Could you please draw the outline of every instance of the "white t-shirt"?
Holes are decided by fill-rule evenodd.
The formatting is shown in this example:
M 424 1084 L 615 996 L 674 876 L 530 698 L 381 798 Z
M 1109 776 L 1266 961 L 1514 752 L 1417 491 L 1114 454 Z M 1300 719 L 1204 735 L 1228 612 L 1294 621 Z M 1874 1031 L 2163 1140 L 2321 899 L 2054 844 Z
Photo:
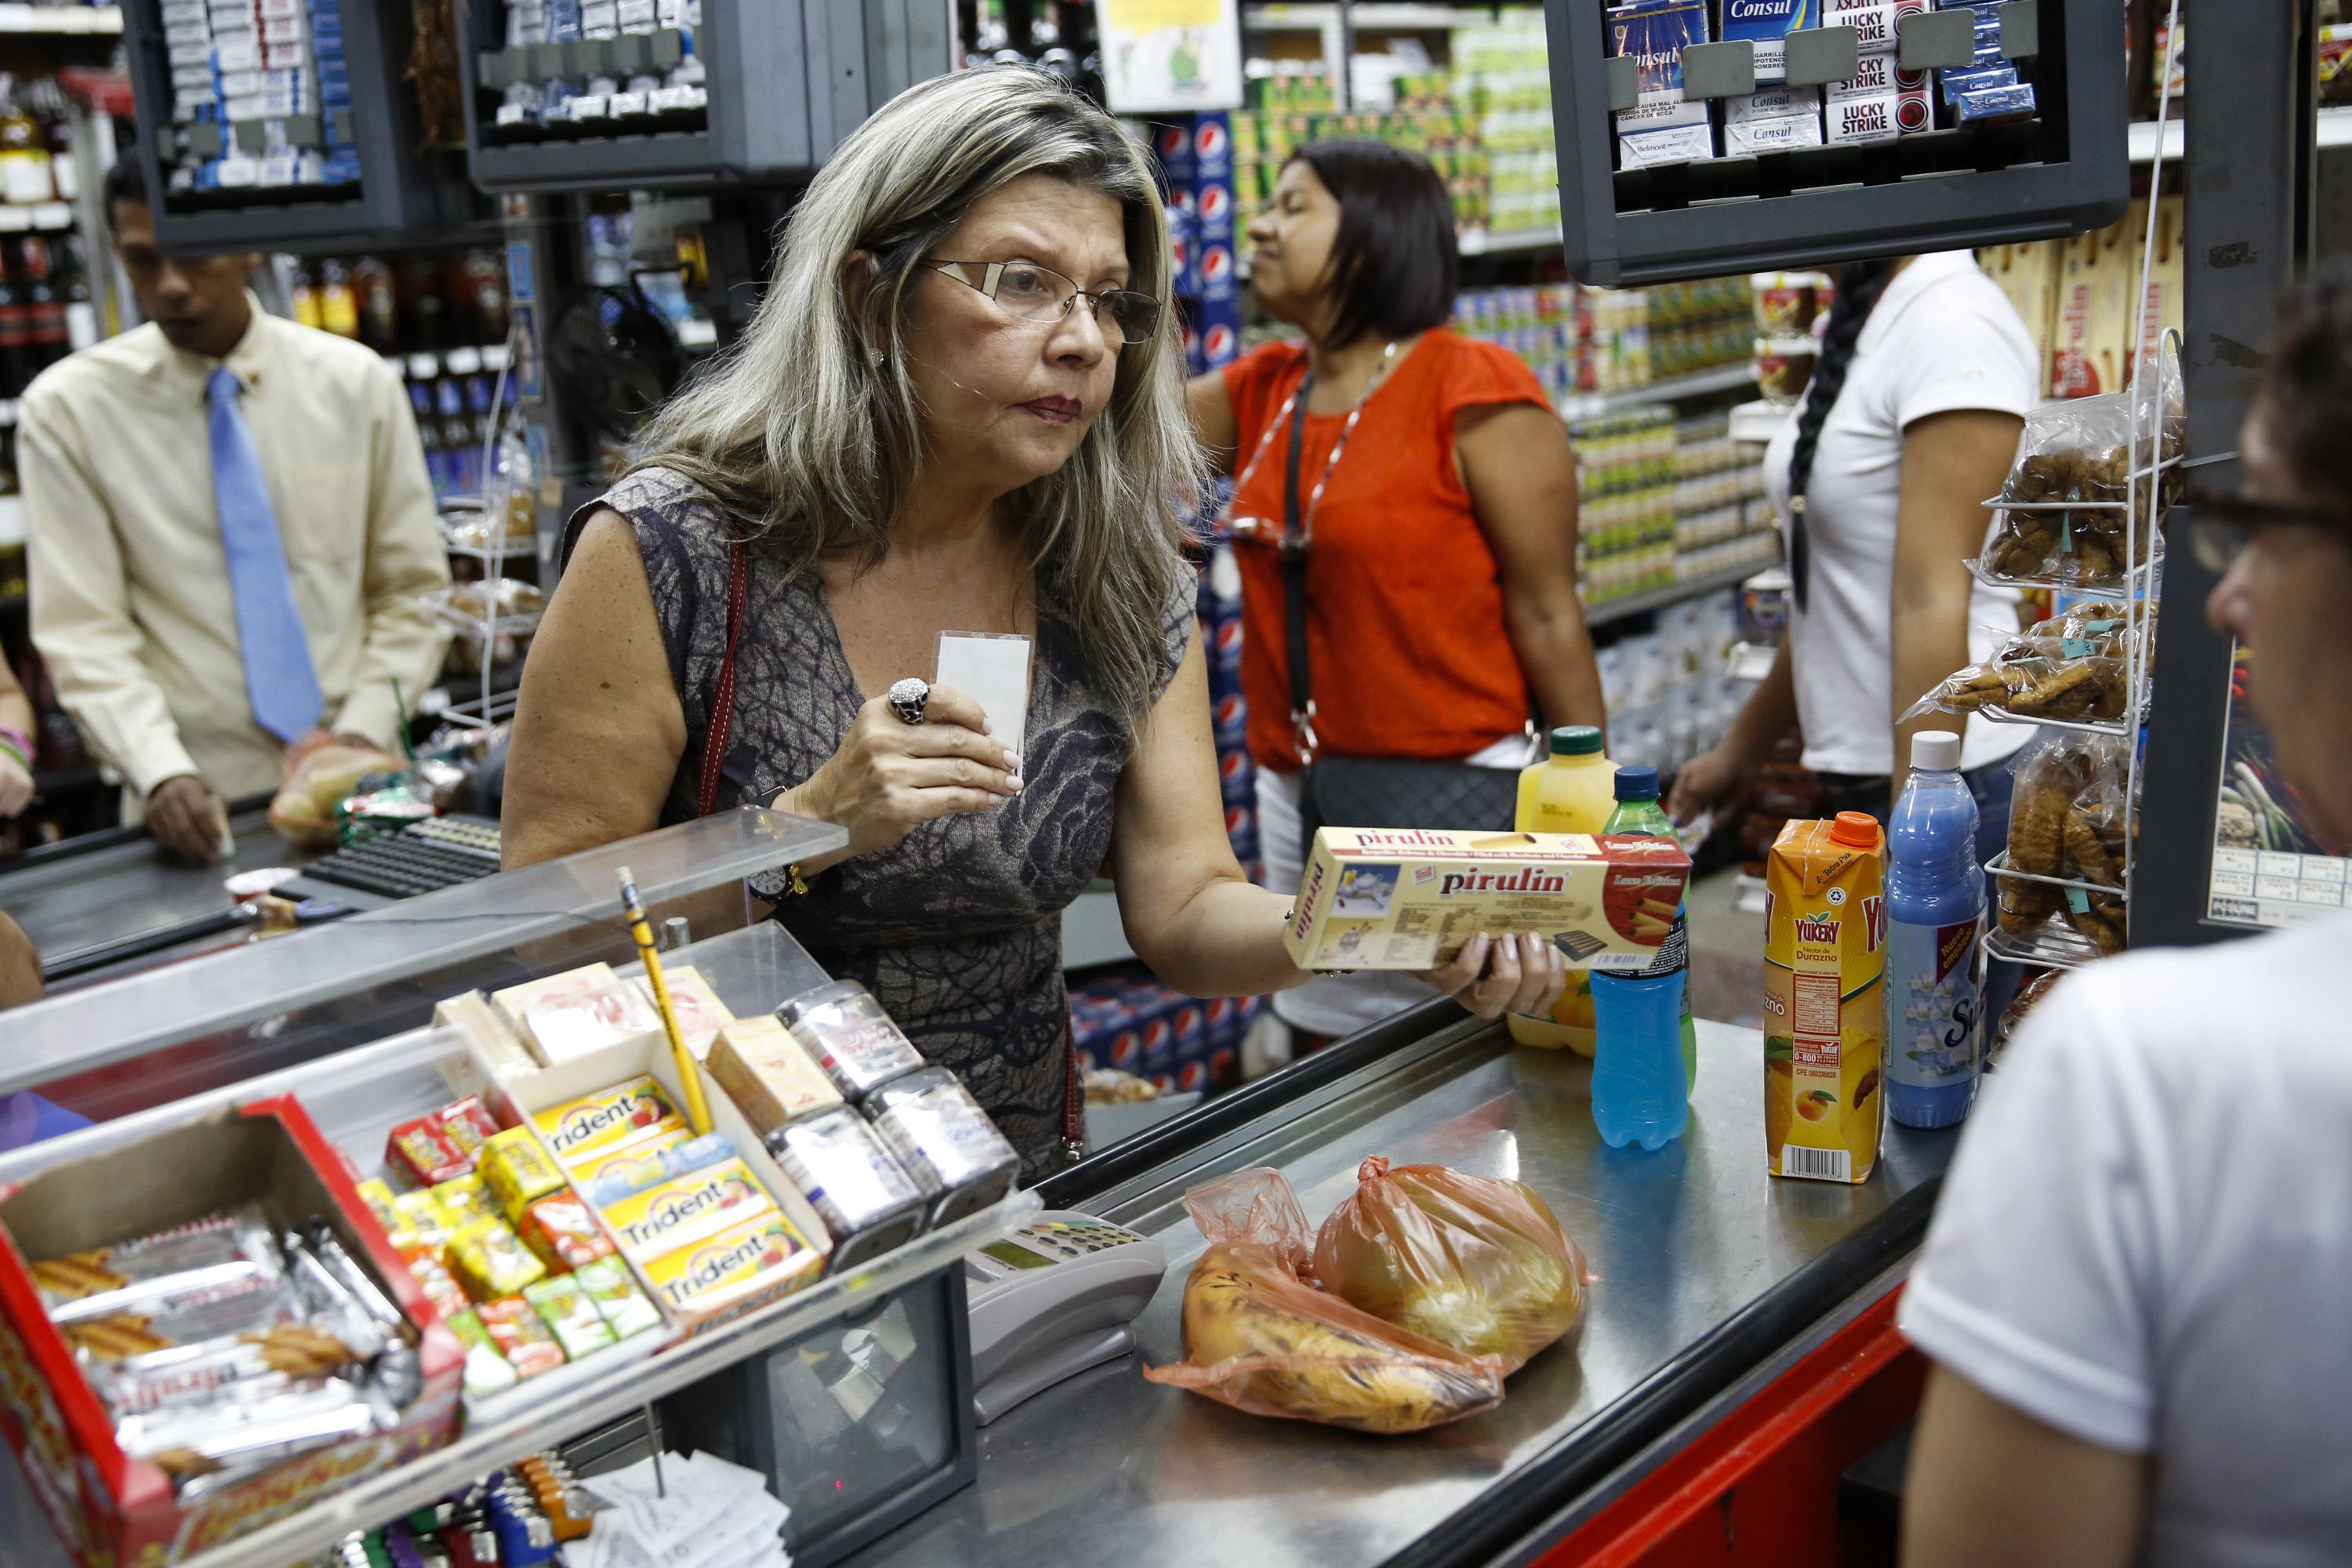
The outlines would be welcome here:
M 1822 428 L 1806 498 L 1811 570 L 1809 610 L 1800 612 L 1790 595 L 1790 635 L 1805 766 L 1826 773 L 1892 773 L 1891 607 L 1904 428 L 1919 418 L 1965 408 L 2024 415 L 2035 400 L 2037 350 L 2011 303 L 1967 251 L 1920 256 L 1894 276 L 1863 329 L 1841 394 Z M 1985 659 L 2015 622 L 2015 592 L 1978 585 L 1969 610 L 1971 659 Z M 2027 727 L 1968 723 L 1962 766 L 1972 771 L 2011 756 L 2031 735 Z M 1790 419 L 1767 448 L 1767 487 L 1787 530 L 1790 463 L 1797 420 Z
M 1988 1082 L 1944 1187 L 1923 1258 L 1902 1300 L 1900 1325 L 1923 1351 L 2000 1402 L 2100 1447 L 2154 1457 L 2147 1563 L 2288 1568 L 2352 1561 L 2352 919 L 2338 917 L 2219 948 L 2126 954 L 2065 979 L 2040 1006 Z

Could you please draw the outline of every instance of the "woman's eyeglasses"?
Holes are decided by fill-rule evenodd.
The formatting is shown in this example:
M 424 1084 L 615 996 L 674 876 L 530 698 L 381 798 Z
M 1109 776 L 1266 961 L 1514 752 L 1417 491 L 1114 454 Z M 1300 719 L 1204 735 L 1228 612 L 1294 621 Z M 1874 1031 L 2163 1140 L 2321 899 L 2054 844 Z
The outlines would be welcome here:
M 2352 518 L 2337 510 L 2261 500 L 2238 492 L 2191 488 L 2180 503 L 2188 510 L 2189 542 L 2194 556 L 2201 566 L 2217 576 L 2226 573 L 2263 529 L 2282 526 L 2315 528 L 2352 538 Z
M 1078 299 L 1087 299 L 1106 336 L 1125 345 L 1139 344 L 1152 339 L 1160 326 L 1161 302 L 1146 294 L 1119 288 L 1091 291 L 1079 289 L 1075 281 L 1053 269 L 1029 263 L 935 260 L 928 265 L 974 289 L 1019 320 L 1055 324 L 1066 317 Z

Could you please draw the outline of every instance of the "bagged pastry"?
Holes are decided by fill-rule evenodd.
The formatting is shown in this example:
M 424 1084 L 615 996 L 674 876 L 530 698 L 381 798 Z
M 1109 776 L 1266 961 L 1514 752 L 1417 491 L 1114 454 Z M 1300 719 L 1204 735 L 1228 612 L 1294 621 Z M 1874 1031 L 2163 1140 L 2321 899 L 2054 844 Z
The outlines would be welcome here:
M 1471 1355 L 1500 1355 L 1513 1371 L 1580 1325 L 1587 1272 L 1580 1254 L 1539 1197 L 1521 1183 L 1478 1177 L 1434 1164 L 1391 1168 L 1387 1159 L 1374 1155 L 1359 1169 L 1359 1188 L 1327 1218 L 1318 1237 L 1314 1267 L 1326 1289 L 1386 1321 Z
M 1190 1390 L 1255 1415 L 1314 1421 L 1374 1434 L 1413 1433 L 1480 1413 L 1499 1403 L 1509 1362 L 1501 1355 L 1473 1356 L 1390 1324 L 1314 1285 L 1308 1227 L 1289 1184 L 1277 1171 L 1259 1168 L 1238 1173 L 1186 1194 L 1186 1208 L 1210 1245 L 1187 1279 L 1182 1307 L 1183 1363 L 1144 1370 L 1150 1381 Z
M 2021 505 L 2000 509 L 1979 563 L 1998 576 L 2055 581 L 2072 587 L 2093 588 L 2120 584 L 2127 569 L 2147 563 L 2168 508 L 2179 500 L 2184 483 L 2179 467 L 2151 474 L 2158 461 L 2179 458 L 2186 449 L 2179 362 L 2168 347 L 2128 389 L 2095 396 L 2044 404 L 2029 412 L 2021 454 L 1999 499 Z M 2126 510 L 2113 504 L 2126 500 L 2137 472 L 2139 523 L 2127 531 Z M 2133 400 L 2138 400 L 2138 446 L 2133 447 Z M 2099 503 L 2069 508 L 2067 502 Z
M 2125 863 L 2126 792 L 2131 742 L 2126 736 L 2050 731 L 2019 754 L 2011 768 L 2014 784 L 2009 840 L 2009 865 L 2019 871 L 2096 884 L 2113 893 L 2001 878 L 1997 915 L 2001 930 L 2011 937 L 2030 937 L 2056 915 L 2105 954 L 2121 952 L 2126 944 Z

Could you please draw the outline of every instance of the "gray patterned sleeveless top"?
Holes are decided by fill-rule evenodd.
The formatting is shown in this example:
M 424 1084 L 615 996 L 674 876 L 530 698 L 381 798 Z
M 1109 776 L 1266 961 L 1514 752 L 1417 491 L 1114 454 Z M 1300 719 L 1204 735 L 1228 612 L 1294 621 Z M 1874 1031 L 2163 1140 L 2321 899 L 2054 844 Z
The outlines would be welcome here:
M 812 880 L 809 896 L 786 900 L 777 916 L 831 975 L 865 984 L 930 1061 L 955 1069 L 1023 1154 L 1027 1180 L 1057 1169 L 1070 1060 L 1058 917 L 1105 862 L 1113 827 L 1113 793 L 1129 748 L 1129 727 L 1092 687 L 1075 639 L 1041 602 L 1024 755 L 1024 790 L 993 811 L 927 822 L 893 848 L 851 858 Z M 737 653 L 735 708 L 718 797 L 719 808 L 762 801 L 804 781 L 836 751 L 865 700 L 843 654 L 824 586 L 814 572 L 792 576 L 754 546 Z M 694 816 L 704 741 L 726 645 L 730 515 L 701 488 L 671 470 L 652 468 L 624 479 L 597 501 L 628 519 L 644 562 L 688 739 L 661 816 L 665 825 Z M 1161 616 L 1166 656 L 1154 696 L 1171 679 L 1193 626 L 1195 584 L 1181 574 Z

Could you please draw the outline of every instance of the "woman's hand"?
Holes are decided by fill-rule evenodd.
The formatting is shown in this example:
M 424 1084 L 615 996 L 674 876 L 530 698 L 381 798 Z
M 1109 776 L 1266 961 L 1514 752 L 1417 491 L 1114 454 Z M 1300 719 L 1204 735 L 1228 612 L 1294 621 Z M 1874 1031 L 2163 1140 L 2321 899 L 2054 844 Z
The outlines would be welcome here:
M 885 697 L 866 701 L 837 751 L 807 781 L 777 797 L 776 807 L 843 826 L 851 835 L 845 856 L 856 856 L 892 847 L 920 823 L 950 815 L 987 811 L 1021 790 L 1020 758 L 987 735 L 985 716 L 978 702 L 950 686 L 932 686 L 923 724 L 910 725 L 899 719 Z
M 1758 764 L 1728 740 L 1690 760 L 1677 772 L 1667 807 L 1675 823 L 1686 825 L 1703 813 L 1713 813 L 1718 819 L 1736 803 L 1740 793 L 1757 772 Z
M 1419 973 L 1418 977 L 1480 1016 L 1493 1020 L 1515 1012 L 1548 1016 L 1565 990 L 1565 957 L 1551 940 L 1536 932 L 1496 938 L 1482 932 L 1465 944 L 1454 962 L 1442 969 Z

